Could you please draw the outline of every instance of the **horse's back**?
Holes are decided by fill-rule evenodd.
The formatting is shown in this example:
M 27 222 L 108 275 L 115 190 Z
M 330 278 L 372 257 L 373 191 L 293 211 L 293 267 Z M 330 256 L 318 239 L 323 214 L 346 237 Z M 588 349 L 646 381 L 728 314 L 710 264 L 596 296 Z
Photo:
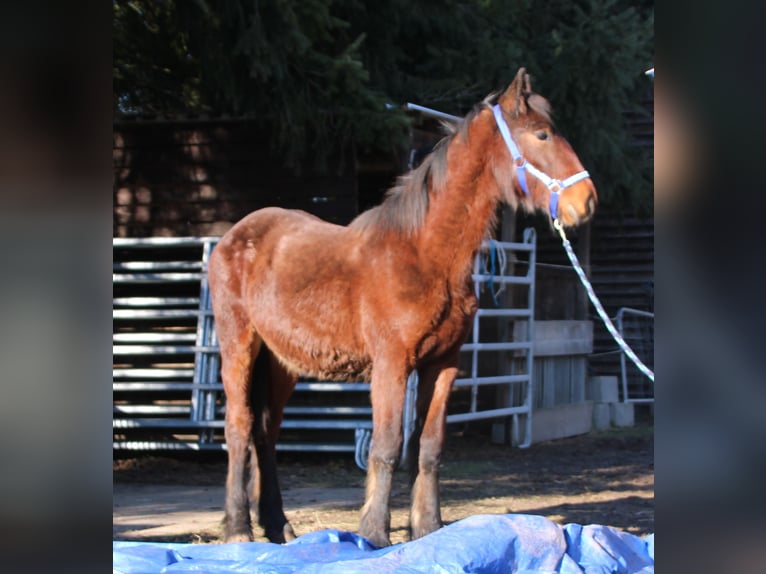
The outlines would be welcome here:
M 224 266 L 236 268 L 240 273 L 254 272 L 262 263 L 274 263 L 276 251 L 284 248 L 286 243 L 305 242 L 307 249 L 321 241 L 326 241 L 333 236 L 338 235 L 345 228 L 325 221 L 305 211 L 285 209 L 276 207 L 268 207 L 253 212 L 243 218 L 222 236 L 211 257 L 211 272 L 215 273 L 217 268 Z
M 305 211 L 287 209 L 276 207 L 267 207 L 250 213 L 235 224 L 221 239 L 218 245 L 235 244 L 240 241 L 253 245 L 271 235 L 283 235 L 298 231 L 306 226 L 315 227 L 322 227 L 326 226 L 337 227 Z
M 360 250 L 355 248 L 354 233 L 346 227 L 328 223 L 306 212 L 276 208 L 267 208 L 251 213 L 239 222 L 221 239 L 210 260 L 210 284 L 215 304 L 217 299 L 238 305 L 240 315 L 259 335 L 280 360 L 293 371 L 333 379 L 346 379 L 361 375 L 369 369 L 369 356 L 361 339 L 359 315 L 359 283 L 365 263 Z

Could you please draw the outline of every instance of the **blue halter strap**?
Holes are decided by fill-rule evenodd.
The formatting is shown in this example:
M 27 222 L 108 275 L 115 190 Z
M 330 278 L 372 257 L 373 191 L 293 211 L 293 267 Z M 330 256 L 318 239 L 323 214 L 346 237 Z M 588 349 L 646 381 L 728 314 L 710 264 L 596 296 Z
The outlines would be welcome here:
M 583 170 L 563 180 L 559 180 L 552 178 L 531 164 L 524 158 L 512 137 L 508 126 L 503 116 L 501 106 L 497 103 L 493 108 L 493 112 L 497 125 L 516 166 L 518 183 L 528 197 L 530 194 L 527 183 L 526 174 L 528 172 L 542 182 L 550 191 L 549 209 L 554 220 L 557 216 L 559 195 L 562 191 L 578 182 L 590 177 L 587 171 Z

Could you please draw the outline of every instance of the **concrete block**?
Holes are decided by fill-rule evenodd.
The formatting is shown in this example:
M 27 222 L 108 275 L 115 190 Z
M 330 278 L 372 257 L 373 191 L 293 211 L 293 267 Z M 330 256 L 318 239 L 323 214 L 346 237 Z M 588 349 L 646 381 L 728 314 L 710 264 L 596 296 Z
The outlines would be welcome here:
M 605 430 L 611 427 L 611 411 L 609 403 L 593 403 L 593 430 Z
M 615 403 L 619 401 L 618 386 L 618 379 L 614 376 L 596 376 L 588 379 L 588 389 L 589 393 L 585 397 L 596 403 Z
M 535 443 L 589 433 L 592 429 L 593 407 L 593 402 L 586 401 L 581 403 L 570 404 L 535 410 L 532 417 L 532 442 Z
M 635 412 L 633 403 L 610 403 L 610 412 L 612 425 L 616 427 L 631 427 L 635 425 Z

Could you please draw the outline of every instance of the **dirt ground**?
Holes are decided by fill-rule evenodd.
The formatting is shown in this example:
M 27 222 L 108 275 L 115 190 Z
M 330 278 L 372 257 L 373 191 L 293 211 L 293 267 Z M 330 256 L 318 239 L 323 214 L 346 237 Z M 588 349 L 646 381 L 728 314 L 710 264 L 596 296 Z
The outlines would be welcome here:
M 457 431 L 450 433 L 441 471 L 442 520 L 448 523 L 479 514 L 524 513 L 544 516 L 557 523 L 604 524 L 638 535 L 654 532 L 653 426 L 645 421 L 634 427 L 600 432 L 532 445 L 528 450 L 491 444 L 485 433 Z M 162 457 L 156 454 L 117 456 L 113 464 L 114 495 L 113 514 L 113 537 L 118 540 L 193 542 L 220 542 L 226 468 L 226 453 L 185 453 Z M 353 454 L 283 453 L 277 454 L 286 514 L 298 535 L 326 528 L 356 531 L 364 490 L 365 473 L 354 464 Z M 396 475 L 392 498 L 392 543 L 408 540 L 407 526 L 409 495 L 407 472 L 399 471 Z

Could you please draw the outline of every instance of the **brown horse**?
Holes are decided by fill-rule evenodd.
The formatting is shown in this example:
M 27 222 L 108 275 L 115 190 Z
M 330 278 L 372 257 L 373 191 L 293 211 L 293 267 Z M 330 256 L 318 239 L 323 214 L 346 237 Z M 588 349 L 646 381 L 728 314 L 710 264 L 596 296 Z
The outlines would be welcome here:
M 364 213 L 345 227 L 328 223 L 304 212 L 267 207 L 248 215 L 223 236 L 210 258 L 209 279 L 222 361 L 222 378 L 227 399 L 225 432 L 229 459 L 224 523 L 226 541 L 252 541 L 250 500 L 258 500 L 258 520 L 270 541 L 283 542 L 296 536 L 284 513 L 276 471 L 275 448 L 284 408 L 300 373 L 326 380 L 371 380 L 373 431 L 359 533 L 378 546 L 390 545 L 389 493 L 402 446 L 402 421 L 407 376 L 416 368 L 420 379 L 417 395 L 418 428 L 412 441 L 413 476 L 410 527 L 413 540 L 441 527 L 437 472 L 444 441 L 446 405 L 457 373 L 459 350 L 466 337 L 477 306 L 471 282 L 472 260 L 483 239 L 494 228 L 497 206 L 503 201 L 526 210 L 551 208 L 553 216 L 569 227 L 589 219 L 597 202 L 595 188 L 569 144 L 553 130 L 547 100 L 532 92 L 523 67 L 493 108 L 487 99 L 465 118 L 456 131 L 445 138 L 417 169 L 400 179 L 382 204 Z

